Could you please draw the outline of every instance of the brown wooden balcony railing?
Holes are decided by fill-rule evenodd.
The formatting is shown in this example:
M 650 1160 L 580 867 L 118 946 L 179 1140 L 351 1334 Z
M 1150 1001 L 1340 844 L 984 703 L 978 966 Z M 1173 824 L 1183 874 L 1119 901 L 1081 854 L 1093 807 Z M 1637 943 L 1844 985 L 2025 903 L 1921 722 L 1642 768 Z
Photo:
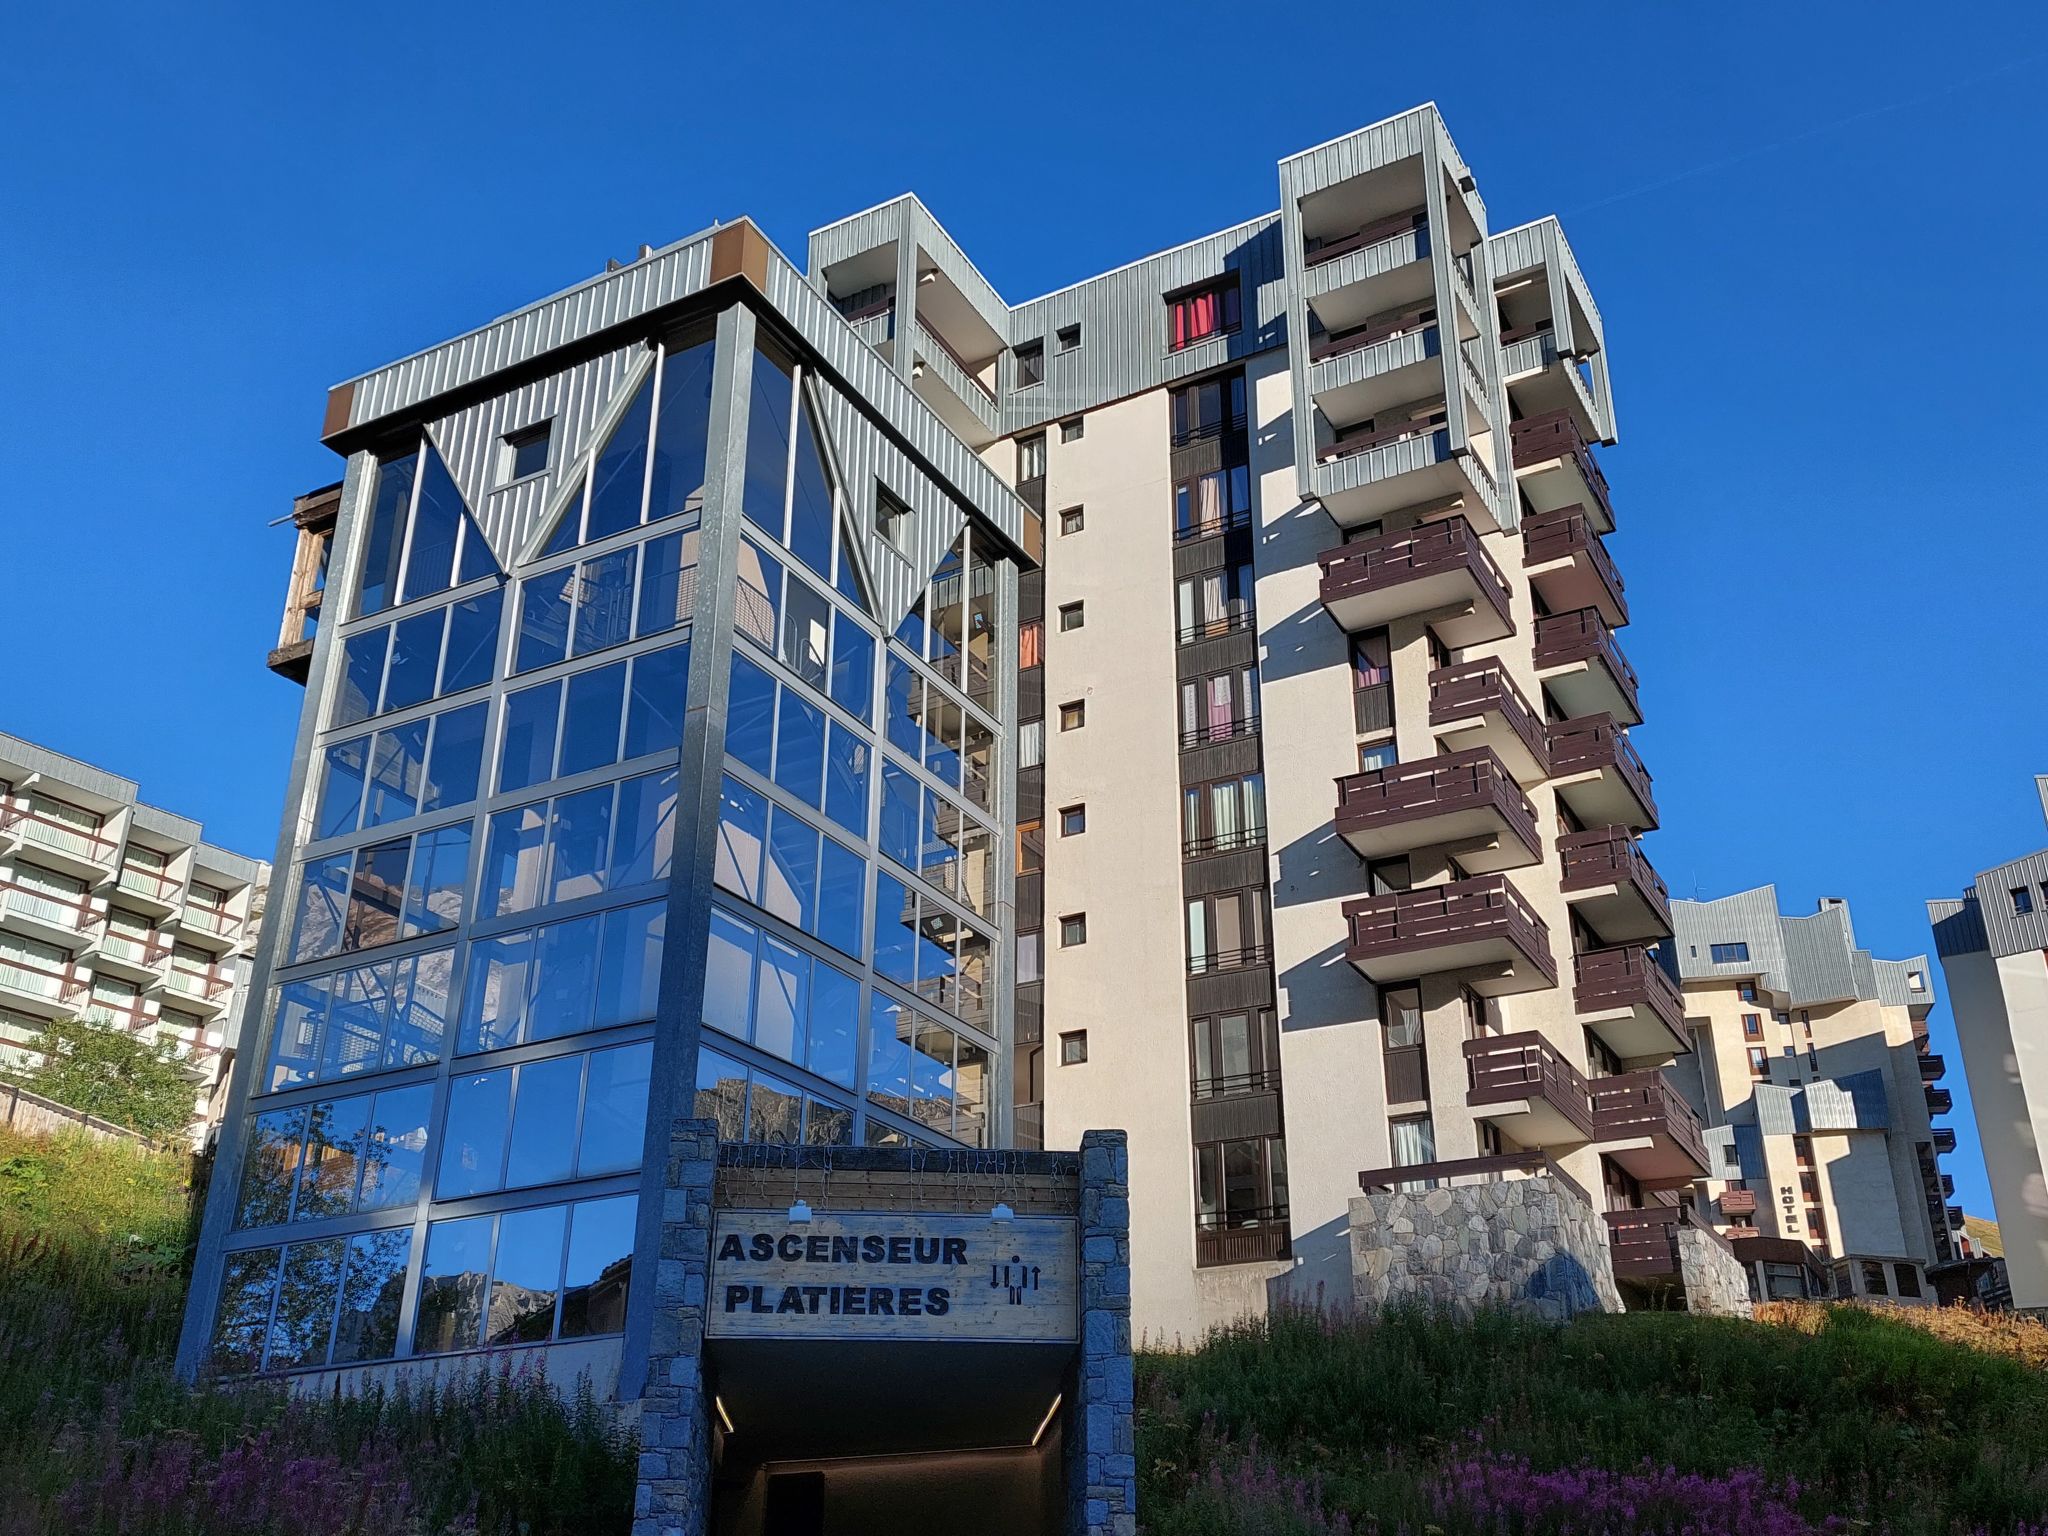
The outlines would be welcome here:
M 1730 1186 L 1721 1191 L 1718 1202 L 1723 1213 L 1729 1215 L 1753 1215 L 1757 1209 L 1758 1202 L 1756 1193 L 1749 1189 Z
M 1539 1150 L 1526 1150 L 1515 1153 L 1364 1170 L 1357 1177 L 1362 1190 L 1390 1189 L 1419 1184 L 1428 1187 L 1453 1187 L 1460 1181 L 1495 1182 L 1512 1176 L 1552 1178 L 1574 1192 L 1584 1202 L 1592 1204 L 1584 1188 L 1557 1166 L 1547 1153 Z
M 1290 1255 L 1289 1212 L 1285 1205 L 1197 1217 L 1197 1263 L 1206 1266 L 1286 1259 Z
M 1590 1140 L 1596 1130 L 1586 1078 L 1543 1036 L 1534 1030 L 1467 1040 L 1463 1047 L 1468 1069 L 1468 1103 L 1473 1107 L 1538 1098 L 1558 1111 Z
M 1326 333 L 1316 338 L 1311 347 L 1311 362 L 1318 362 L 1359 350 L 1407 333 L 1434 327 L 1438 317 L 1432 301 L 1384 313 L 1343 331 Z
M 1643 945 L 1630 945 L 1582 952 L 1573 956 L 1575 1009 L 1581 1014 L 1599 1014 L 1623 1008 L 1647 1007 L 1666 1025 L 1678 1050 L 1689 1049 L 1689 1039 L 1684 1020 L 1684 1005 L 1681 991 Z
M 1925 1052 L 1918 1055 L 1919 1072 L 1924 1083 L 1934 1083 L 1945 1075 L 1945 1058 L 1939 1053 Z
M 1608 485 L 1576 423 L 1568 409 L 1561 409 L 1511 423 L 1512 464 L 1518 469 L 1560 458 L 1571 459 L 1612 524 L 1612 506 Z
M 1579 773 L 1613 768 L 1654 822 L 1656 815 L 1651 776 L 1625 731 L 1610 714 L 1604 712 L 1552 724 L 1547 728 L 1551 773 L 1560 778 Z
M 1946 1127 L 1933 1127 L 1931 1133 L 1932 1144 L 1937 1154 L 1946 1155 L 1956 1151 L 1957 1139 L 1954 1129 Z
M 1627 611 L 1624 583 L 1594 523 L 1578 505 L 1529 514 L 1522 523 L 1525 569 L 1561 560 L 1583 557 L 1597 576 L 1617 612 L 1625 619 Z
M 1344 234 L 1320 240 L 1304 252 L 1305 267 L 1315 267 L 1355 251 L 1427 229 L 1426 209 L 1412 209 L 1378 219 Z
M 1667 888 L 1642 851 L 1634 834 L 1628 828 L 1612 826 L 1559 836 L 1557 843 L 1561 866 L 1561 887 L 1566 892 L 1608 885 L 1632 887 L 1660 918 L 1663 929 L 1670 932 L 1670 908 Z
M 1489 713 L 1498 713 L 1538 764 L 1551 771 L 1550 746 L 1540 719 L 1500 658 L 1483 658 L 1434 669 L 1429 675 L 1429 718 L 1432 728 Z
M 1317 559 L 1321 568 L 1320 597 L 1326 606 L 1347 596 L 1386 590 L 1443 572 L 1467 572 L 1504 624 L 1511 625 L 1511 588 L 1476 532 L 1463 516 L 1455 516 L 1413 529 L 1355 541 L 1321 553 Z
M 1335 823 L 1339 833 L 1395 825 L 1477 809 L 1492 809 L 1534 857 L 1541 853 L 1535 810 L 1491 748 L 1481 747 L 1338 778 Z
M 1554 985 L 1558 973 L 1550 948 L 1547 925 L 1503 875 L 1489 875 L 1406 891 L 1394 892 L 1345 903 L 1342 910 L 1350 931 L 1349 954 L 1355 959 L 1425 951 L 1495 937 L 1505 938 Z
M 1616 643 L 1611 630 L 1596 609 L 1586 608 L 1537 618 L 1532 662 L 1540 670 L 1583 661 L 1599 661 L 1605 664 L 1632 705 L 1638 703 L 1639 677 Z
M 1928 1085 L 1924 1090 L 1928 1110 L 1930 1114 L 1947 1114 L 1953 1110 L 1953 1095 L 1949 1089 Z
M 1708 1157 L 1699 1118 L 1660 1071 L 1644 1070 L 1590 1080 L 1596 1136 L 1600 1142 L 1631 1140 L 1647 1136 L 1667 1136 L 1695 1163 L 1702 1174 L 1708 1170 Z
M 1678 1231 L 1686 1226 L 1705 1232 L 1726 1247 L 1726 1241 L 1688 1206 L 1656 1205 L 1644 1208 L 1606 1212 L 1614 1274 L 1621 1278 L 1653 1278 L 1679 1275 Z

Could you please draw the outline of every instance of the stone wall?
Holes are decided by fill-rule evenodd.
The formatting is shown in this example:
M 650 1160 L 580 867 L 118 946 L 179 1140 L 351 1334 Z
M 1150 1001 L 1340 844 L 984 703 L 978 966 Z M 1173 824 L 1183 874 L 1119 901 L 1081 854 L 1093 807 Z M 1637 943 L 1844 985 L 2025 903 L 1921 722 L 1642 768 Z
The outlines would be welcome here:
M 1688 1311 L 1705 1315 L 1748 1318 L 1753 1314 L 1746 1267 L 1722 1238 L 1683 1222 L 1676 1233 L 1680 1272 Z
M 657 1302 L 649 1344 L 646 1384 L 641 1398 L 639 1475 L 632 1536 L 703 1536 L 708 1524 L 711 1433 L 702 1369 L 703 1321 L 711 1259 L 714 1178 L 718 1148 L 716 1123 L 709 1120 L 677 1120 L 672 1127 L 665 1169 L 661 1243 L 654 1279 Z
M 1620 1312 L 1623 1306 L 1613 1277 L 1605 1226 L 1600 1216 L 1574 1189 L 1547 1174 L 1414 1192 L 1372 1190 L 1350 1201 L 1350 1229 L 1354 1303 L 1367 1316 L 1395 1303 L 1424 1302 L 1466 1317 L 1484 1307 L 1501 1306 L 1558 1321 L 1591 1311 Z
M 1129 1158 L 1125 1133 L 1096 1131 L 1083 1134 L 1079 1240 L 1081 1245 L 1080 1354 L 1075 1366 L 1075 1399 L 1067 1415 L 1063 1441 L 1070 1536 L 1136 1536 L 1136 1502 L 1129 1220 Z

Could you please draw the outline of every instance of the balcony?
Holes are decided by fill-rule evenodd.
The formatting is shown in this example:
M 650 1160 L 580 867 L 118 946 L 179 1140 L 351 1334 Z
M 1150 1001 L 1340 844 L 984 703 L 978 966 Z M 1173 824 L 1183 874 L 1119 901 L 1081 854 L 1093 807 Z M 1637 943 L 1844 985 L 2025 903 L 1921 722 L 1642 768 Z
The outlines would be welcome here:
M 1681 990 L 1644 947 L 1635 945 L 1581 952 L 1573 957 L 1574 1003 L 1579 1022 L 1594 1032 L 1622 1061 L 1664 1064 L 1690 1048 Z
M 1448 413 L 1443 399 L 1382 411 L 1369 424 L 1337 432 L 1319 447 L 1311 478 L 1313 494 L 1342 528 L 1382 518 L 1400 508 L 1454 499 L 1482 531 L 1495 531 L 1497 491 L 1490 468 L 1472 447 L 1452 449 Z
M 76 1011 L 74 1000 L 90 988 L 90 972 L 75 962 L 45 962 L 0 954 L 0 1001 L 12 1008 L 47 1018 L 67 1017 Z
M 1491 873 L 1540 863 L 1543 851 L 1533 808 L 1493 751 L 1483 747 L 1339 778 L 1334 824 L 1338 833 L 1361 858 L 1387 857 L 1425 847 L 1450 847 L 1463 867 L 1475 873 Z
M 1305 232 L 1302 285 L 1309 306 L 1326 330 L 1337 334 L 1359 328 L 1375 315 L 1435 297 L 1429 226 L 1424 208 L 1411 208 L 1319 233 Z
M 1757 1194 L 1752 1190 L 1730 1186 L 1723 1189 L 1717 1201 L 1724 1216 L 1755 1215 L 1758 1207 Z
M 159 1018 L 159 1004 L 154 1000 L 125 992 L 103 993 L 95 987 L 77 1011 L 86 1017 L 100 1019 L 132 1032 L 143 1030 L 157 1023 Z
M 1546 925 L 1503 875 L 1491 875 L 1346 902 L 1342 909 L 1351 934 L 1345 958 L 1364 976 L 1377 984 L 1410 980 L 1426 975 L 1460 971 L 1475 993 L 1496 996 L 1555 987 L 1558 977 Z
M 1588 608 L 1536 618 L 1533 662 L 1540 681 L 1568 719 L 1605 713 L 1624 728 L 1642 723 L 1636 673 L 1616 644 L 1608 625 L 1596 610 Z
M 1429 725 L 1441 743 L 1454 750 L 1489 748 L 1499 757 L 1520 784 L 1531 785 L 1549 776 L 1552 771 L 1548 742 L 1541 721 L 1500 659 L 1483 658 L 1432 670 L 1429 676 Z
M 1350 331 L 1319 337 L 1312 345 L 1308 385 L 1310 397 L 1332 426 L 1342 431 L 1390 407 L 1443 387 L 1442 337 L 1433 302 L 1376 315 Z
M 93 897 L 63 894 L 17 881 L 0 879 L 0 895 L 9 926 L 40 939 L 75 948 L 86 942 L 106 921 L 106 902 Z
M 999 416 L 993 384 L 994 359 L 975 364 L 960 355 L 938 332 L 919 319 L 914 322 L 913 341 L 916 360 L 913 366 L 913 389 L 957 435 L 978 451 L 994 442 L 999 433 Z
M 1684 1187 L 1707 1174 L 1710 1164 L 1698 1117 L 1659 1070 L 1642 1070 L 1592 1080 L 1591 1087 L 1596 1140 L 1604 1154 L 1647 1189 L 1666 1189 Z
M 1567 414 L 1583 440 L 1590 442 L 1599 439 L 1598 412 L 1580 360 L 1559 352 L 1554 329 L 1548 324 L 1502 331 L 1503 378 L 1512 401 L 1530 419 L 1558 413 Z
M 1554 411 L 1511 423 L 1511 449 L 1517 482 L 1532 508 L 1540 512 L 1575 506 L 1583 508 L 1599 533 L 1612 532 L 1614 521 L 1608 486 L 1591 453 L 1587 440 L 1568 411 Z
M 1532 1031 L 1467 1040 L 1463 1047 L 1468 1069 L 1468 1104 L 1520 1144 L 1548 1148 L 1585 1143 L 1595 1138 L 1595 1122 L 1586 1079 L 1543 1035 Z
M 36 860 L 66 874 L 93 879 L 102 878 L 118 857 L 117 843 L 103 834 L 96 817 L 88 825 L 66 818 L 39 796 L 28 796 L 11 804 L 0 798 L 0 837 L 8 837 L 36 850 Z
M 161 870 L 124 862 L 119 869 L 116 884 L 129 904 L 154 916 L 168 916 L 178 911 L 183 905 L 183 882 Z
M 1949 1089 L 1928 1085 L 1924 1090 L 1929 1115 L 1945 1115 L 1953 1110 L 1953 1096 Z
M 1320 555 L 1322 604 L 1343 630 L 1354 633 L 1408 617 L 1427 615 L 1444 644 L 1460 647 L 1496 640 L 1513 633 L 1511 588 L 1471 525 L 1460 515 L 1403 532 L 1382 535 L 1341 546 Z
M 842 317 L 862 340 L 886 357 L 892 356 L 896 311 L 895 293 L 892 286 L 881 285 L 833 302 Z
M 1531 514 L 1522 524 L 1524 569 L 1534 589 L 1551 612 L 1593 609 L 1611 628 L 1628 624 L 1628 610 L 1621 578 L 1597 530 L 1580 505 Z
M 1918 1056 L 1919 1071 L 1922 1081 L 1929 1084 L 1936 1082 L 1945 1075 L 1945 1058 L 1939 1053 L 1926 1052 Z
M 1938 1155 L 1947 1155 L 1955 1152 L 1957 1145 L 1956 1131 L 1947 1127 L 1931 1127 L 1931 1143 Z
M 1669 937 L 1672 931 L 1668 891 L 1644 855 L 1634 835 L 1626 827 L 1612 826 L 1559 836 L 1557 843 L 1561 866 L 1561 886 L 1567 901 L 1603 940 L 1613 943 Z
M 221 945 L 229 945 L 238 937 L 242 926 L 242 920 L 237 916 L 221 908 L 189 904 L 184 908 L 179 925 L 181 934 L 188 938 L 203 941 L 209 939 L 220 941 Z
M 1617 1279 L 1653 1279 L 1676 1278 L 1680 1275 L 1678 1233 L 1685 1225 L 1714 1235 L 1712 1227 L 1687 1207 L 1675 1205 L 1654 1205 L 1646 1208 L 1606 1212 L 1605 1217 L 1609 1231 L 1613 1270 Z
M 1611 715 L 1599 714 L 1552 724 L 1548 727 L 1549 760 L 1556 794 L 1579 820 L 1588 825 L 1623 825 L 1639 832 L 1656 829 L 1659 821 L 1650 776 L 1624 730 Z
M 217 966 L 196 969 L 174 962 L 165 975 L 165 988 L 181 997 L 180 1006 L 188 1006 L 210 1014 L 222 1012 L 228 1005 L 234 981 L 233 975 L 222 972 Z
M 162 965 L 172 952 L 172 945 L 153 930 L 135 931 L 110 927 L 101 937 L 93 957 L 96 968 L 137 981 L 153 984 L 159 980 Z
M 1285 1261 L 1292 1256 L 1287 1208 L 1283 1206 L 1248 1212 L 1233 1212 L 1227 1219 L 1220 1216 L 1199 1216 L 1196 1233 L 1196 1263 L 1203 1267 L 1266 1261 Z

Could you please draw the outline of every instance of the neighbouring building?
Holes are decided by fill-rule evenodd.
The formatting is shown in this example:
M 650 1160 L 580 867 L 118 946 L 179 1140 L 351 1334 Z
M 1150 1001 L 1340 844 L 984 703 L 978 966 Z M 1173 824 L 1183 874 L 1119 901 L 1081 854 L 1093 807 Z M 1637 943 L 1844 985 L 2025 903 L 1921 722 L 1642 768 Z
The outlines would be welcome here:
M 224 1072 L 241 1035 L 249 960 L 259 941 L 269 865 L 204 842 L 200 823 L 140 801 L 137 783 L 18 738 L 0 734 L 0 1060 L 17 1067 L 33 1064 L 32 1042 L 53 1019 L 92 1018 L 151 1039 L 169 1041 L 194 1078 L 194 1137 L 203 1139 L 218 1116 Z
M 2048 1132 L 2048 848 L 1982 871 L 1957 899 L 1929 901 L 1928 910 L 1946 982 L 1993 1197 L 2012 1306 L 2048 1315 Z M 2044 816 L 2048 819 L 2048 774 L 2035 778 Z
M 1887 961 L 1857 947 L 1847 902 L 1829 897 L 1806 916 L 1781 916 L 1775 887 L 1765 886 L 1714 900 L 1672 902 L 1676 936 L 1671 948 L 1694 1050 L 1668 1073 L 1705 1124 L 1711 1168 L 1701 1187 L 1701 1209 L 1735 1244 L 1761 1300 L 1828 1294 L 1932 1305 L 1940 1276 L 1973 1257 L 1952 1181 L 1938 1160 L 1954 1148 L 1954 1133 L 1931 1122 L 1951 1108 L 1942 1058 L 1929 1050 L 1928 1021 L 1935 1004 L 1926 955 Z

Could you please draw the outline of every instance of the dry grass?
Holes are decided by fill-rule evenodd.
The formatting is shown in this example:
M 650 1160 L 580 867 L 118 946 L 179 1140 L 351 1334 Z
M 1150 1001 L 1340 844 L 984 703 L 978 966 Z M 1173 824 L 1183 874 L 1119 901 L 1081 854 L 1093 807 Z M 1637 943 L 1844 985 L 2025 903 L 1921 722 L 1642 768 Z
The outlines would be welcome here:
M 2048 1324 L 2029 1319 L 1956 1307 L 1907 1307 L 1865 1302 L 1832 1303 L 1774 1302 L 1757 1305 L 1754 1316 L 1760 1322 L 1789 1327 L 1810 1335 L 1821 1333 L 1835 1313 L 1851 1309 L 1867 1312 L 1920 1329 L 1949 1344 L 2018 1360 L 2034 1367 L 2048 1369 Z

